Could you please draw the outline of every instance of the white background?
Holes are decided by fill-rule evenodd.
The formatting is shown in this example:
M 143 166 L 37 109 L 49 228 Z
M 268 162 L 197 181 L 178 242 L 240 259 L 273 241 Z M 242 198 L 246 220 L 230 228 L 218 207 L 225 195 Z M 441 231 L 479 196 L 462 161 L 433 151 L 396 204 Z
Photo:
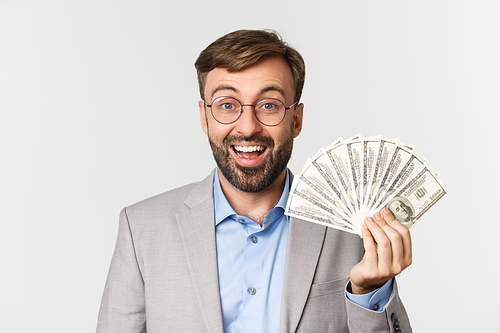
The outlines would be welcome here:
M 126 1 L 0 0 L 0 332 L 94 332 L 100 300 L 116 237 L 119 211 L 122 207 L 183 184 L 204 178 L 214 166 L 210 149 L 199 124 L 198 93 L 194 63 L 200 51 L 223 34 L 241 28 L 274 28 L 305 57 L 308 72 L 302 101 L 305 105 L 303 132 L 296 141 L 290 168 L 297 174 L 308 156 L 340 136 L 383 134 L 413 145 L 441 175 L 450 195 L 413 229 L 414 263 L 399 277 L 400 290 L 415 332 L 497 332 L 499 252 L 496 242 L 500 233 L 498 214 L 499 201 L 498 136 L 500 101 L 500 2 L 455 0 L 391 1 L 257 1 L 248 2 L 220 1 Z

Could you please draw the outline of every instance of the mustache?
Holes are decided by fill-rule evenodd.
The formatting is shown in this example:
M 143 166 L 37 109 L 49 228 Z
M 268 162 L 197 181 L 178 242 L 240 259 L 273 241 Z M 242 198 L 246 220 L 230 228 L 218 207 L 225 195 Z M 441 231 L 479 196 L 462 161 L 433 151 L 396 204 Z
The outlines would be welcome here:
M 265 136 L 261 134 L 255 134 L 247 137 L 242 135 L 234 135 L 228 136 L 223 140 L 223 144 L 226 148 L 227 147 L 231 146 L 234 142 L 251 142 L 265 145 L 269 147 L 269 148 L 273 148 L 274 146 L 274 140 L 270 137 Z

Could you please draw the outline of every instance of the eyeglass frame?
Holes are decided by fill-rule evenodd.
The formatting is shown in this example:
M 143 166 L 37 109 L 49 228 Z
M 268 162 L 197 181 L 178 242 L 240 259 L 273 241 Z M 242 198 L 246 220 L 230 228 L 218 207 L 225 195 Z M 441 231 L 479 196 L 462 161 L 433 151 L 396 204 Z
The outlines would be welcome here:
M 276 98 L 265 98 L 259 101 L 254 104 L 244 104 L 236 98 L 229 96 L 220 96 L 215 98 L 210 105 L 205 101 L 203 100 L 206 107 L 210 107 L 212 116 L 217 122 L 224 125 L 228 125 L 233 123 L 237 121 L 241 116 L 243 112 L 243 106 L 253 106 L 255 116 L 258 121 L 265 126 L 269 127 L 273 127 L 279 125 L 283 121 L 286 116 L 286 112 L 290 109 L 298 104 L 298 100 L 288 107 L 285 106 L 284 102 Z M 255 110 L 255 106 L 261 102 L 266 100 L 275 100 L 280 102 L 284 107 L 284 111 L 282 119 L 277 123 L 273 125 L 269 125 L 262 122 L 257 116 Z M 213 113 L 213 109 L 212 106 L 215 101 L 224 98 L 230 98 L 236 100 L 241 106 L 238 116 L 236 119 L 230 122 L 223 122 L 217 119 Z

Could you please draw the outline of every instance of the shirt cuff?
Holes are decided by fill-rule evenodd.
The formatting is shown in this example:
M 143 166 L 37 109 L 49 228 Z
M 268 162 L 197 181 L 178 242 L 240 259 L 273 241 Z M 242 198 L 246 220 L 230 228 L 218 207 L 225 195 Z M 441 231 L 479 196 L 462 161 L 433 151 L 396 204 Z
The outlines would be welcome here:
M 379 312 L 383 311 L 384 307 L 389 301 L 392 294 L 393 288 L 393 278 L 387 282 L 383 286 L 367 294 L 357 295 L 350 292 L 351 291 L 350 280 L 346 288 L 346 295 L 349 300 L 358 305 L 371 310 Z

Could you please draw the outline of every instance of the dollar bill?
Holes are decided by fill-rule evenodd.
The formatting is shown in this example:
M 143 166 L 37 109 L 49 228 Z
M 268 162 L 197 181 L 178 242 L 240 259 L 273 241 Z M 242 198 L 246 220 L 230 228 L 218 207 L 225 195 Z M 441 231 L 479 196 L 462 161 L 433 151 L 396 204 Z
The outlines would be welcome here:
M 286 214 L 312 222 L 360 235 L 364 219 L 385 207 L 404 225 L 411 228 L 448 193 L 440 181 L 438 175 L 428 164 L 426 159 L 416 153 L 414 146 L 402 143 L 397 139 L 388 139 L 380 135 L 364 138 L 360 134 L 346 140 L 339 138 L 325 148 L 320 148 L 312 158 L 307 160 L 299 175 L 295 177 L 291 188 L 286 210 Z
M 441 183 L 436 175 L 428 168 L 424 167 L 415 177 L 406 183 L 401 189 L 390 196 L 382 203 L 381 207 L 386 207 L 394 216 L 397 220 L 410 229 L 432 208 L 447 195 L 447 191 Z
M 323 176 L 318 169 L 315 164 L 311 163 L 312 164 L 307 165 L 306 169 L 299 175 L 299 179 L 306 184 L 326 200 L 339 211 L 345 216 L 352 217 L 352 213 L 348 209 L 343 201 L 343 197 L 338 189 L 335 184 L 330 184 L 326 182 Z
M 354 183 L 352 179 L 352 173 L 350 169 L 350 161 L 346 143 L 344 143 L 332 149 L 326 150 L 326 154 L 320 157 L 325 160 L 329 160 L 330 163 L 324 163 L 331 169 L 330 171 L 334 174 L 340 185 L 342 193 L 344 193 L 348 203 L 351 208 L 353 213 L 357 213 L 359 211 L 355 192 Z
M 380 206 L 381 202 L 385 202 L 389 196 L 390 196 L 402 186 L 412 179 L 418 174 L 426 167 L 430 170 L 435 173 L 427 164 L 424 158 L 414 153 L 412 154 L 404 166 L 395 178 L 392 183 L 388 186 L 387 190 L 384 194 L 379 200 L 375 206 Z
M 335 194 L 335 199 L 338 199 L 345 207 L 347 214 L 352 216 L 355 212 L 354 205 L 345 190 L 346 189 L 341 183 L 334 166 L 331 161 L 330 157 L 326 153 L 322 153 L 317 155 L 311 162 L 311 164 L 316 170 L 310 168 L 308 172 L 314 175 L 321 175 L 322 179 L 330 188 Z
M 285 212 L 288 216 L 294 217 L 311 222 L 323 225 L 351 233 L 359 235 L 359 232 L 348 226 L 336 217 L 304 200 L 297 196 L 291 195 L 288 200 Z
M 383 176 L 394 153 L 397 147 L 397 143 L 393 140 L 381 139 L 378 149 L 377 159 L 375 163 L 372 177 L 368 185 L 370 189 L 368 194 L 368 198 L 365 206 L 372 209 L 375 197 L 379 190 Z
M 299 177 L 295 178 L 290 191 L 290 195 L 294 195 L 299 197 L 304 200 L 336 217 L 344 224 L 349 226 L 354 227 L 354 226 L 350 220 L 350 216 L 346 214 L 343 206 L 338 201 L 336 202 L 326 197 L 320 192 L 317 191 L 308 181 L 304 181 Z
M 362 140 L 352 140 L 354 141 L 347 142 L 346 145 L 348 160 L 345 161 L 345 165 L 350 169 L 351 173 L 352 187 L 354 192 L 353 195 L 355 195 L 356 203 L 355 207 L 358 213 L 361 211 L 363 186 L 362 175 L 362 158 L 363 144 Z
M 397 177 L 403 168 L 405 167 L 406 163 L 410 158 L 413 151 L 404 146 L 397 145 L 395 150 L 389 163 L 380 181 L 380 182 L 373 199 L 372 206 L 368 208 L 371 209 L 376 206 L 376 205 L 381 199 L 384 196 L 395 177 Z
M 381 137 L 376 137 L 374 138 L 370 138 L 363 140 L 363 188 L 362 205 L 363 207 L 367 205 L 368 197 L 368 192 L 370 181 L 373 176 L 374 166 L 378 156 L 379 149 Z

